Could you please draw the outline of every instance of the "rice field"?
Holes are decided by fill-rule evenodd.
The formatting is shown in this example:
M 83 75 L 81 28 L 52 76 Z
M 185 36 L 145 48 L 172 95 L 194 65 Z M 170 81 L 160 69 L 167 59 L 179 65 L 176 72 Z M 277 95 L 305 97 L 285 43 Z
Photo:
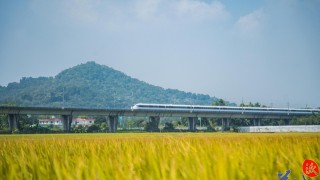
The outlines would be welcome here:
M 305 159 L 312 159 L 320 165 L 320 133 L 249 134 L 235 133 L 143 133 L 137 134 L 125 133 L 123 134 L 71 134 L 39 135 L 0 135 L 0 180 L 21 179 L 119 179 L 123 180 L 146 179 L 202 179 L 278 179 L 278 172 L 285 173 L 286 170 L 291 169 L 289 179 L 302 179 L 302 164 Z

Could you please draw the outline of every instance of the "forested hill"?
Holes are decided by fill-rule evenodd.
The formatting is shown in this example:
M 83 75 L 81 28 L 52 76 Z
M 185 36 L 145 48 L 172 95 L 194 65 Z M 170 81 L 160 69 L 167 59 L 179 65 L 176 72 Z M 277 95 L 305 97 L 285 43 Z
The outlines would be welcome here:
M 159 103 L 182 104 L 190 104 L 209 105 L 217 99 L 208 95 L 189 93 L 172 89 L 166 89 L 146 83 L 137 79 L 132 78 L 121 72 L 106 66 L 97 64 L 94 62 L 88 62 L 63 71 L 54 77 L 22 78 L 19 83 L 11 83 L 6 87 L 0 87 L 0 104 L 14 104 L 18 106 L 35 106 L 58 107 L 101 108 L 129 108 L 132 104 L 139 103 Z

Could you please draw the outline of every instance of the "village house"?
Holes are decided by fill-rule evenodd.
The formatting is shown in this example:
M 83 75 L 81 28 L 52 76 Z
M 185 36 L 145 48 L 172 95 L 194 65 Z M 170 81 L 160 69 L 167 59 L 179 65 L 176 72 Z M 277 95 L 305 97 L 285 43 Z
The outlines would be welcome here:
M 63 119 L 61 118 L 46 118 L 42 119 L 38 119 L 39 121 L 39 125 L 43 126 L 47 126 L 52 125 L 62 127 L 63 123 L 62 124 Z M 72 121 L 71 126 L 77 127 L 81 125 L 84 126 L 90 126 L 94 124 L 95 120 L 94 118 L 73 118 Z

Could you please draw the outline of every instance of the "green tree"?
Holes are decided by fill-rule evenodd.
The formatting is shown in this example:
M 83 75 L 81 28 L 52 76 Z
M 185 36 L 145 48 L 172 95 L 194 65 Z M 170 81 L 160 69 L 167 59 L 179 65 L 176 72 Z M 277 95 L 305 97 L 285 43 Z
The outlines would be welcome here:
M 145 125 L 145 120 L 141 119 L 137 119 L 139 120 L 134 120 L 132 124 L 133 127 L 143 128 Z
M 162 131 L 167 132 L 171 132 L 175 131 L 175 130 L 174 126 L 172 122 L 166 122 L 164 128 L 163 127 Z
M 91 133 L 95 132 L 99 132 L 100 128 L 98 125 L 94 124 L 92 125 L 88 127 L 87 126 L 86 132 Z
M 254 105 L 254 107 L 261 107 L 261 104 L 258 102 L 257 101 Z
M 226 106 L 226 101 L 222 100 L 224 99 L 219 99 L 211 104 L 213 105 L 211 106 Z
M 105 132 L 108 130 L 108 124 L 106 122 L 102 122 L 99 127 L 100 129 L 100 131 Z
M 86 133 L 86 127 L 85 127 L 81 125 L 78 126 L 73 128 L 73 132 L 78 133 Z
M 217 118 L 211 118 L 209 119 L 208 120 L 208 124 L 207 129 L 210 131 L 217 131 L 217 127 L 219 123 L 218 124 L 219 119 Z

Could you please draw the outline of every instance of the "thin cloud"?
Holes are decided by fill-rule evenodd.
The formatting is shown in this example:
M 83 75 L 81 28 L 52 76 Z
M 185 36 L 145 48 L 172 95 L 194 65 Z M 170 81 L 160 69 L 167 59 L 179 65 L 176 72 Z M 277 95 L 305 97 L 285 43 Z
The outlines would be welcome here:
M 257 10 L 256 10 L 244 16 L 241 16 L 236 23 L 236 26 L 240 32 L 247 34 L 256 33 L 262 28 L 264 19 L 264 11 L 261 9 Z
M 230 13 L 225 8 L 223 3 L 216 1 L 208 2 L 196 0 L 140 0 L 116 2 L 112 2 L 96 0 L 91 1 L 72 0 L 61 2 L 63 14 L 72 21 L 79 23 L 105 23 L 112 26 L 121 26 L 129 22 L 130 24 L 140 22 L 150 22 L 154 23 L 166 21 L 175 23 L 175 22 L 179 21 L 190 23 L 207 21 L 216 22 L 224 21 L 230 17 Z
M 231 14 L 226 10 L 224 5 L 218 1 L 208 2 L 201 1 L 195 0 L 137 0 L 135 2 L 134 11 L 138 19 L 147 20 L 157 20 L 165 18 L 170 21 L 180 20 L 184 19 L 187 21 L 196 21 L 211 20 L 215 21 L 226 20 Z
M 203 20 L 207 19 L 216 20 L 224 20 L 228 18 L 229 14 L 226 10 L 223 4 L 217 1 L 214 1 L 210 3 L 205 2 L 201 1 L 189 0 L 181 0 L 176 3 L 176 9 L 179 16 L 182 16 L 196 20 Z
M 84 23 L 95 23 L 98 21 L 99 15 L 97 8 L 99 6 L 100 2 L 100 0 L 89 1 L 85 0 L 71 0 L 69 1 L 65 1 L 61 2 L 64 3 L 62 7 L 63 7 L 64 13 L 70 18 L 77 22 Z
M 161 2 L 161 0 L 138 0 L 135 4 L 135 12 L 137 17 L 144 20 L 152 20 L 155 16 L 158 10 L 159 6 Z

